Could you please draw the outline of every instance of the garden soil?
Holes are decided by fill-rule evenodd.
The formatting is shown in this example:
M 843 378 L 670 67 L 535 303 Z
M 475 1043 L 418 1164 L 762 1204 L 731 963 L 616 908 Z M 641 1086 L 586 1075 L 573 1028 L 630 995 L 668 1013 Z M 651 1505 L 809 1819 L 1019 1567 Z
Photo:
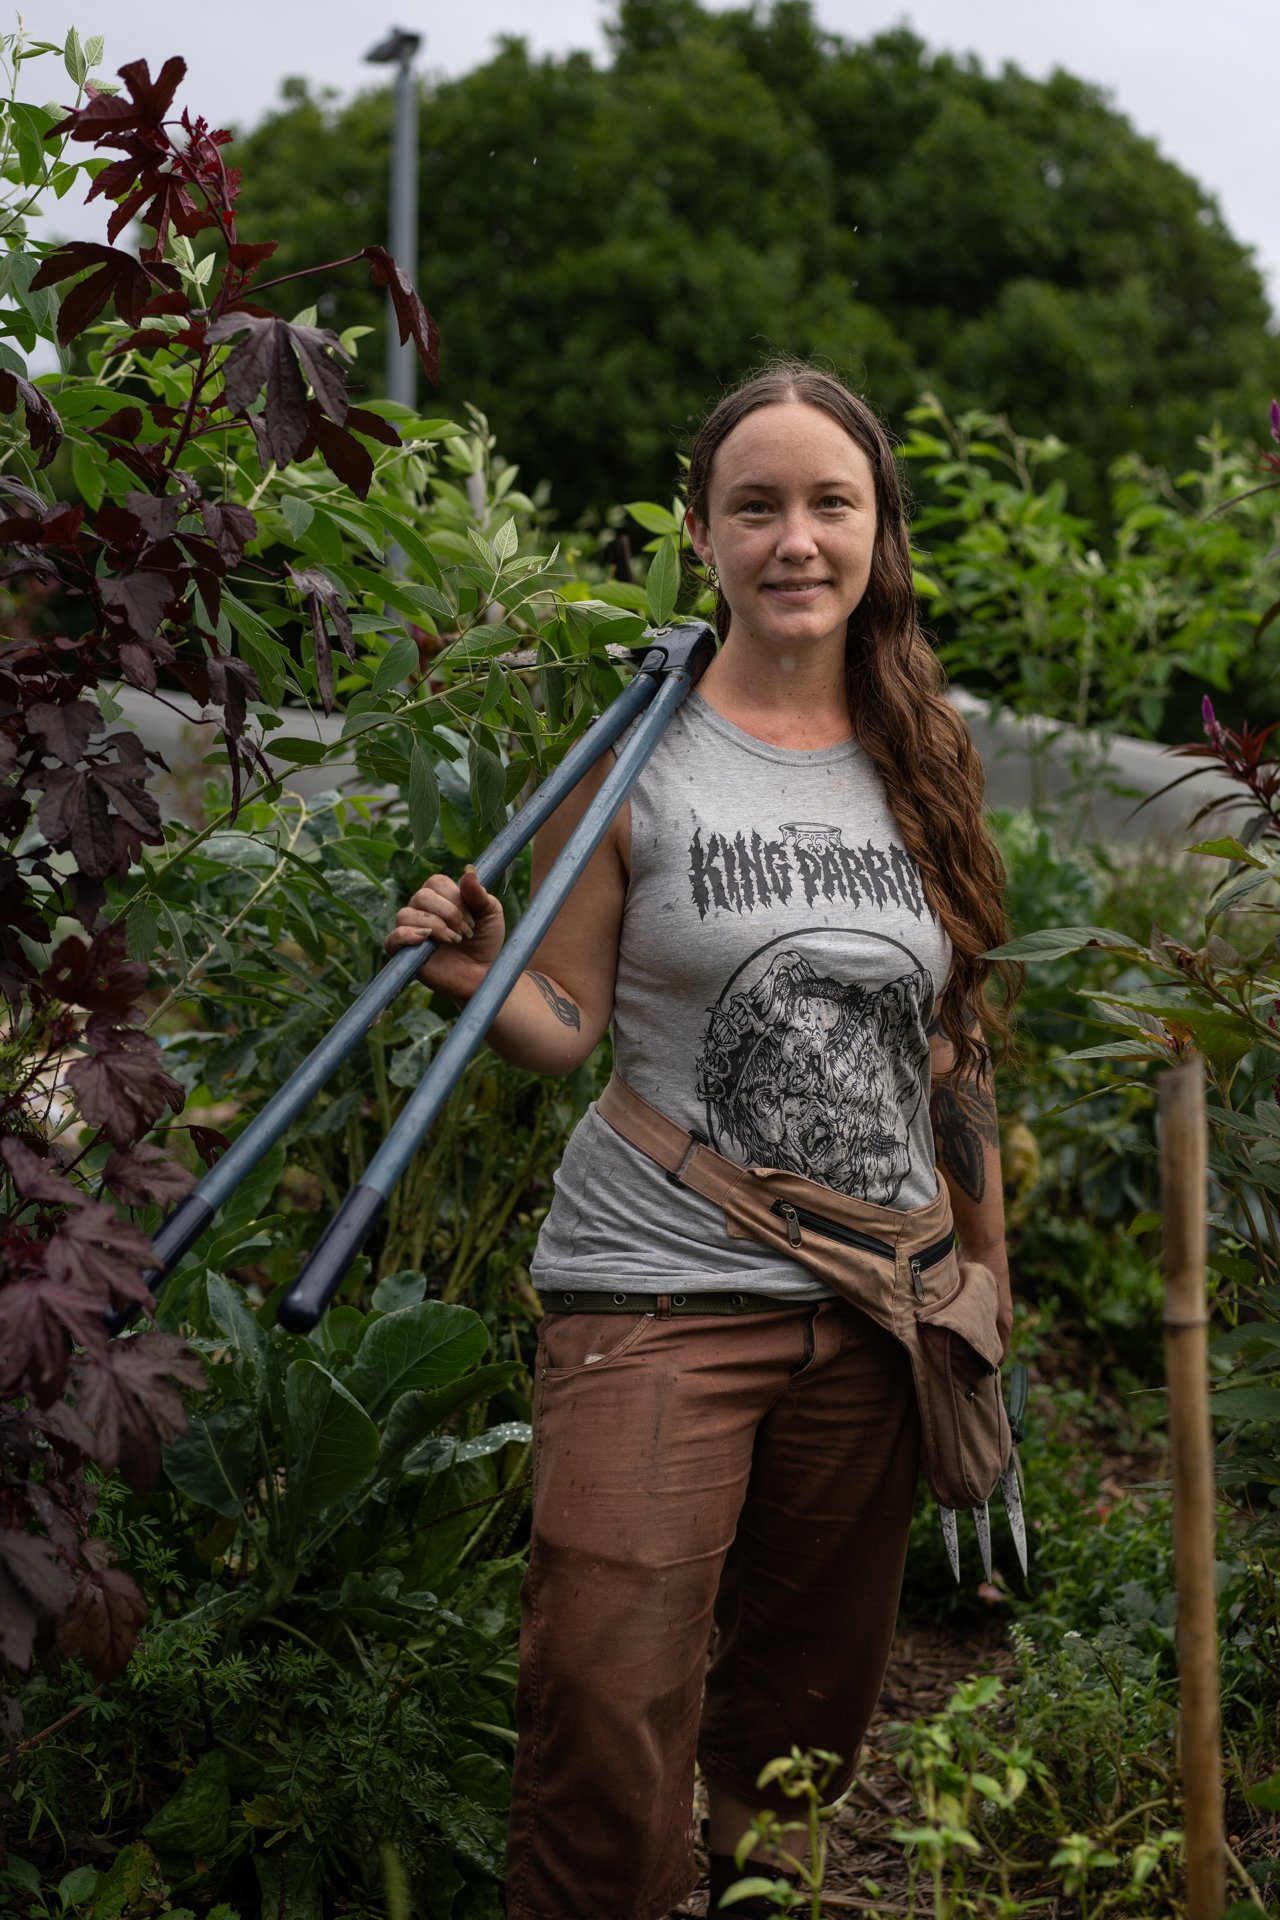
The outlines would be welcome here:
M 831 1829 L 822 1911 L 831 1920 L 847 1915 L 906 1913 L 906 1879 L 902 1850 L 889 1839 L 891 1827 L 911 1813 L 911 1792 L 898 1770 L 883 1731 L 891 1724 L 931 1716 L 944 1710 L 959 1684 L 974 1674 L 1010 1675 L 1016 1659 L 1007 1642 L 1005 1619 L 993 1617 L 975 1629 L 952 1629 L 904 1620 L 899 1624 L 878 1708 L 865 1742 L 858 1781 Z M 708 1911 L 704 1851 L 698 1850 L 703 1877 L 697 1890 L 671 1919 L 703 1920 Z M 869 1879 L 881 1889 L 876 1899 L 868 1895 L 863 1883 Z

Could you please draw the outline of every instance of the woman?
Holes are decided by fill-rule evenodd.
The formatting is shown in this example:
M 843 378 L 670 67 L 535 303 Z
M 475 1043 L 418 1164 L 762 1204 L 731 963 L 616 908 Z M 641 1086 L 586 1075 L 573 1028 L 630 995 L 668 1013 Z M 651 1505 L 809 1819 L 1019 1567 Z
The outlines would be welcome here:
M 495 1050 L 517 1065 L 563 1075 L 586 1060 L 613 1021 L 617 1077 L 651 1109 L 737 1163 L 784 1167 L 885 1208 L 922 1209 L 948 1188 L 962 1254 L 997 1274 L 1005 1345 L 1011 1320 L 995 1118 L 982 1025 L 1004 1037 L 1009 1009 L 985 1004 L 986 951 L 1004 940 L 1001 866 L 981 821 L 982 770 L 916 620 L 905 515 L 893 451 L 875 415 L 832 376 L 789 361 L 750 380 L 714 409 L 692 449 L 686 531 L 715 588 L 721 648 L 676 718 L 489 1035 Z M 524 1601 L 507 1899 L 511 1920 L 661 1920 L 694 1884 L 688 1822 L 695 1751 L 708 1788 L 713 1907 L 736 1874 L 731 1852 L 761 1804 L 787 1805 L 755 1785 L 761 1767 L 794 1744 L 840 1753 L 845 1787 L 888 1660 L 917 1475 L 919 1422 L 909 1368 L 899 1345 L 784 1252 L 729 1234 L 720 1208 L 676 1179 L 593 1106 L 570 1139 L 533 1268 L 545 1307 L 536 1366 L 534 1527 Z M 468 870 L 459 883 L 434 874 L 400 914 L 389 950 L 431 937 L 441 944 L 421 978 L 465 1002 L 503 944 L 502 909 Z M 534 883 L 544 875 L 599 784 L 603 769 L 567 800 L 535 844 Z

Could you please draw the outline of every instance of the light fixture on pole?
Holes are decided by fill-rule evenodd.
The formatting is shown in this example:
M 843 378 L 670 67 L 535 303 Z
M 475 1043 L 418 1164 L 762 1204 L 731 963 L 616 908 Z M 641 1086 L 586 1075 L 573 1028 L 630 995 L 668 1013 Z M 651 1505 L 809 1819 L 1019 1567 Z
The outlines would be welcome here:
M 389 252 L 415 285 L 418 274 L 417 204 L 417 86 L 412 63 L 422 43 L 423 35 L 396 28 L 364 56 L 368 63 L 397 66 L 391 172 Z M 386 381 L 388 397 L 412 409 L 415 404 L 416 361 L 412 343 L 401 346 L 388 294 L 386 348 Z

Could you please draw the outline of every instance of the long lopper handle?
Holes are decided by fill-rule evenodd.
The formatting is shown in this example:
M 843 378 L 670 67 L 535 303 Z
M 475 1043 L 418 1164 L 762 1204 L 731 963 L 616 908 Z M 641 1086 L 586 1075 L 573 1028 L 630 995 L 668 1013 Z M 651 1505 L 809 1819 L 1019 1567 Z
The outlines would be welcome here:
M 407 987 L 435 948 L 432 941 L 393 956 L 249 1125 L 245 1127 L 215 1165 L 167 1217 L 152 1239 L 157 1262 L 147 1278 L 154 1293 L 237 1187 L 307 1106 L 359 1043 L 388 1005 Z M 655 697 L 663 670 L 705 645 L 706 624 L 697 621 L 650 631 L 632 652 L 639 669 L 634 679 L 566 753 L 564 758 L 474 863 L 482 884 L 489 889 L 567 795 Z
M 279 1323 L 300 1334 L 312 1329 L 336 1292 L 349 1265 L 376 1222 L 393 1188 L 443 1107 L 521 973 L 609 827 L 685 695 L 715 647 L 709 629 L 703 627 L 706 642 L 683 667 L 668 669 L 652 702 L 523 916 L 366 1170 L 331 1221 L 278 1310 Z

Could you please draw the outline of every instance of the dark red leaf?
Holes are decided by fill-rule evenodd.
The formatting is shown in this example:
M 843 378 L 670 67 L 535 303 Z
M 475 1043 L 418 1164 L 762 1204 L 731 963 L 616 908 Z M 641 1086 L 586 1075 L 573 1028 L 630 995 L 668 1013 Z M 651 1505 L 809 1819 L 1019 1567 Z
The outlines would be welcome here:
M 247 711 L 246 700 L 259 698 L 260 691 L 255 673 L 247 663 L 233 657 L 208 659 L 207 668 L 211 697 L 223 707 L 225 731 L 232 740 L 237 739 L 242 732 Z
M 64 436 L 60 417 L 45 395 L 21 374 L 9 369 L 0 369 L 0 412 L 13 413 L 21 400 L 25 413 L 25 424 L 31 444 L 37 455 L 37 466 L 42 469 L 53 460 Z
M 42 987 L 52 997 L 120 1021 L 134 1014 L 134 1003 L 146 987 L 147 969 L 144 963 L 127 960 L 127 937 L 123 923 L 115 922 L 94 934 L 87 944 L 77 935 L 69 935 L 59 944 L 42 979 Z
M 124 677 L 133 685 L 149 693 L 155 693 L 158 684 L 156 664 L 170 665 L 175 658 L 174 649 L 165 642 L 155 639 L 147 644 L 123 643 L 119 650 L 119 664 Z
M 168 607 L 173 603 L 176 593 L 173 580 L 165 574 L 140 570 L 115 579 L 104 579 L 99 584 L 99 591 L 105 604 L 121 616 L 131 636 L 137 640 L 148 641 L 154 637 Z
M 149 65 L 145 59 L 135 60 L 117 70 L 135 103 L 135 118 L 138 126 L 159 127 L 170 109 L 177 89 L 187 72 L 186 61 L 177 55 L 166 60 L 155 81 L 151 80 Z
M 219 345 L 243 332 L 246 336 L 231 352 L 224 366 L 225 398 L 229 410 L 246 416 L 263 388 L 267 389 L 259 438 L 260 455 L 264 436 L 267 450 L 277 466 L 284 467 L 295 459 L 308 434 L 307 396 L 301 373 L 305 371 L 325 412 L 341 423 L 347 406 L 345 378 L 332 355 L 349 359 L 333 331 L 292 325 L 276 316 L 259 317 L 240 309 L 224 315 L 207 329 L 206 340 Z
M 108 164 L 95 177 L 85 197 L 86 203 L 99 196 L 115 200 L 130 191 L 138 177 L 140 167 L 145 168 L 155 164 L 155 150 L 145 143 L 129 143 L 129 157 Z
M 8 1136 L 0 1144 L 0 1152 L 23 1200 L 38 1200 L 62 1206 L 75 1207 L 86 1203 L 87 1195 L 57 1171 L 52 1162 L 37 1153 L 13 1136 Z
M 113 245 L 135 216 L 153 194 L 153 183 L 159 176 L 154 169 L 148 168 L 142 175 L 137 186 L 120 200 L 109 217 L 107 228 L 107 240 Z M 133 162 L 126 162 L 130 166 L 133 171 Z
M 91 880 L 102 880 L 116 868 L 115 846 L 106 799 L 89 772 L 64 769 L 48 777 L 37 812 L 39 826 L 51 846 L 59 852 L 71 847 L 83 876 Z
M 340 481 L 361 499 L 366 499 L 374 476 L 374 462 L 368 451 L 353 435 L 324 416 L 313 403 L 312 432 L 325 463 Z
M 45 702 L 36 702 L 27 710 L 26 721 L 29 729 L 44 740 L 46 751 L 68 766 L 74 766 L 82 757 L 89 741 L 105 724 L 96 704 L 76 699 L 57 705 Z
M 95 768 L 93 777 L 107 794 L 116 812 L 127 824 L 146 837 L 159 836 L 161 822 L 158 802 L 142 782 L 146 776 L 136 763 L 99 763 Z
M 105 903 L 106 892 L 104 880 L 89 876 L 80 869 L 74 869 L 69 876 L 68 887 L 75 916 L 88 931 L 94 929 L 97 925 Z
M 0 1394 L 20 1391 L 45 1409 L 59 1399 L 66 1384 L 73 1343 L 102 1356 L 108 1348 L 103 1299 L 74 1286 L 40 1277 L 12 1280 L 0 1290 Z
M 51 1542 L 36 1535 L 7 1527 L 0 1529 L 0 1660 L 24 1672 L 29 1668 L 41 1615 L 57 1617 L 67 1606 L 73 1593 L 72 1578 Z
M 144 1493 L 151 1490 L 160 1469 L 162 1447 L 187 1428 L 187 1414 L 177 1383 L 202 1391 L 206 1383 L 199 1357 L 174 1335 L 149 1330 L 111 1344 L 106 1362 L 77 1368 L 77 1408 L 95 1435 L 95 1457 L 107 1470 L 118 1468 L 130 1485 Z
M 195 1176 L 176 1159 L 151 1143 L 142 1142 L 127 1153 L 116 1152 L 110 1156 L 103 1171 L 103 1180 L 123 1204 L 133 1207 L 141 1207 L 151 1203 L 166 1206 L 182 1198 L 195 1183 Z
M 332 621 L 334 636 L 349 658 L 354 660 L 356 656 L 351 624 L 340 589 L 330 577 L 319 569 L 298 569 L 288 567 L 289 579 L 306 601 L 311 620 L 314 643 L 318 686 L 325 711 L 332 711 L 333 688 L 330 638 L 326 617 Z
M 233 502 L 219 503 L 209 502 L 202 506 L 201 511 L 207 533 L 223 559 L 230 565 L 235 565 L 242 559 L 246 544 L 256 536 L 258 529 L 255 517 L 250 510 Z
M 122 1030 L 115 1036 L 116 1042 L 74 1062 L 65 1072 L 83 1116 L 91 1125 L 104 1127 L 114 1147 L 129 1147 L 148 1132 L 168 1104 L 176 1115 L 186 1102 L 183 1087 L 164 1070 L 162 1051 L 150 1036 Z
M 69 1606 L 59 1619 L 56 1638 L 60 1652 L 79 1657 L 97 1681 L 104 1682 L 115 1678 L 127 1667 L 147 1616 L 147 1603 L 133 1579 L 120 1569 L 88 1571 L 82 1574 Z
M 241 272 L 255 269 L 277 251 L 279 243 L 274 240 L 262 243 L 236 243 L 229 248 L 230 263 Z
M 137 406 L 128 406 L 111 415 L 98 426 L 97 431 L 99 435 L 131 442 L 136 440 L 143 426 L 143 414 Z
M 177 498 L 131 491 L 126 497 L 126 506 L 153 540 L 158 540 L 169 537 L 175 532 L 182 509 L 182 502 Z
M 6 474 L 0 474 L 0 493 L 7 494 L 16 498 L 38 515 L 43 509 L 45 503 L 37 492 Z
M 117 1308 L 132 1304 L 150 1307 L 151 1296 L 142 1275 L 154 1262 L 150 1239 L 107 1203 L 90 1201 L 69 1216 L 45 1248 L 50 1280 L 61 1281 L 97 1297 L 100 1312 L 106 1298 Z
M 222 1153 L 231 1145 L 230 1137 L 217 1129 L 195 1125 L 191 1125 L 188 1129 L 194 1146 L 201 1160 L 206 1167 L 213 1166 Z
M 403 444 L 401 436 L 392 423 L 366 409 L 355 407 L 349 407 L 345 423 L 348 428 L 388 446 L 398 447 Z
M 132 129 L 149 138 L 156 152 L 169 152 L 169 143 L 161 126 L 187 68 L 184 61 L 176 56 L 168 59 L 154 83 L 146 60 L 134 61 L 118 70 L 131 97 L 97 92 L 90 81 L 88 88 L 89 98 L 84 106 L 74 110 L 50 132 L 50 137 L 63 134 L 75 141 L 122 145 L 135 152 L 140 142 L 120 138 Z
M 404 271 L 384 247 L 368 245 L 361 253 L 371 261 L 370 278 L 372 285 L 388 287 L 396 317 L 400 341 L 403 346 L 412 338 L 421 364 L 433 386 L 439 383 L 439 337 L 435 323 Z

